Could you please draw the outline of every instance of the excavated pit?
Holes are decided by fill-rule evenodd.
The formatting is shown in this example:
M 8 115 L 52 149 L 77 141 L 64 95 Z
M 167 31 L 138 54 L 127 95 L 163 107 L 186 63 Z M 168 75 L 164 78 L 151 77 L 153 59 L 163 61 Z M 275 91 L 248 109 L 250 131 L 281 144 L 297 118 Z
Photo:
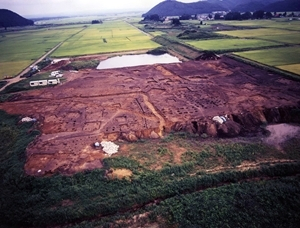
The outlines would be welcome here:
M 248 136 L 262 131 L 261 125 L 268 123 L 300 123 L 300 83 L 286 79 L 281 76 L 236 61 L 223 56 L 220 60 L 202 61 L 191 61 L 182 63 L 134 67 L 118 69 L 100 70 L 84 70 L 77 73 L 65 72 L 67 80 L 62 85 L 17 94 L 8 101 L 0 104 L 0 108 L 11 114 L 18 114 L 38 118 L 38 125 L 42 133 L 27 149 L 27 161 L 25 167 L 26 173 L 30 175 L 43 175 L 56 172 L 68 174 L 101 167 L 101 161 L 105 156 L 101 150 L 96 150 L 93 146 L 94 142 L 104 140 L 116 140 L 121 139 L 132 141 L 143 138 L 158 138 L 172 131 L 184 131 L 211 136 L 233 137 L 239 135 Z M 212 121 L 212 117 L 227 114 L 229 119 L 225 124 L 218 124 Z

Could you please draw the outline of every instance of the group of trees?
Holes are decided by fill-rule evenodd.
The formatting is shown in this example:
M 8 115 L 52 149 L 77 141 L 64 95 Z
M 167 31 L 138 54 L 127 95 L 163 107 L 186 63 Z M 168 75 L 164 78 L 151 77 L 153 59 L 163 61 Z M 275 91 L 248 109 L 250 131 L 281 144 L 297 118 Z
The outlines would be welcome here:
M 294 16 L 294 12 L 289 15 L 288 16 L 286 12 L 282 14 L 276 14 L 276 12 L 275 11 L 273 15 L 271 12 L 266 12 L 262 10 L 259 10 L 252 13 L 248 11 L 248 12 L 243 13 L 237 12 L 231 12 L 227 13 L 224 17 L 225 20 L 239 20 L 258 19 L 270 19 L 274 17 L 284 17 L 289 16 L 293 17 Z M 217 20 L 222 19 L 221 16 L 221 14 L 215 14 L 215 15 L 214 19 Z
M 104 22 L 101 20 L 92 20 L 92 24 L 102 24 Z

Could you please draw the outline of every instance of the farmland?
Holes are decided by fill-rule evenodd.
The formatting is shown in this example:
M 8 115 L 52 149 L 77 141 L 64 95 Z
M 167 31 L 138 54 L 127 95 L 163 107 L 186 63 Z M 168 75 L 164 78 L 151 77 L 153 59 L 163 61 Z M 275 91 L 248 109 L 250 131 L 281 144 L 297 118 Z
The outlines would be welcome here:
M 126 23 L 122 21 L 109 21 L 99 25 L 72 25 L 56 26 L 48 28 L 3 33 L 0 39 L 0 47 L 1 51 L 0 62 L 0 79 L 7 75 L 11 76 L 17 74 L 37 59 L 59 43 L 64 42 L 61 46 L 53 55 L 54 57 L 73 56 L 124 51 L 150 49 L 160 46 L 149 39 L 151 38 L 140 31 Z
M 235 53 L 237 55 L 251 60 L 281 69 L 298 74 L 299 74 L 300 52 L 300 48 L 298 47 L 286 47 L 284 48 L 275 48 L 263 50 L 249 51 L 245 52 L 241 52 Z
M 69 27 L 55 28 L 45 29 L 27 30 L 21 31 L 4 33 L 0 38 L 0 47 L 1 51 L 0 60 L 0 78 L 2 78 L 6 75 L 15 75 L 28 66 L 37 59 L 48 51 L 54 47 L 59 43 L 67 39 L 71 36 L 79 32 L 83 29 L 82 26 L 73 26 Z
M 123 21 L 108 21 L 103 24 L 90 26 L 81 32 L 75 35 L 66 41 L 57 51 L 53 53 L 53 56 L 58 57 L 71 56 L 75 56 L 91 54 L 106 53 L 124 51 L 131 51 L 145 49 L 150 49 L 158 47 L 159 45 L 149 39 L 151 38 L 140 31 Z
M 214 39 L 216 40 L 212 40 L 192 41 L 187 41 L 186 43 L 191 45 L 197 48 L 202 50 L 223 51 L 227 51 L 240 49 L 244 49 L 253 48 L 258 49 L 263 47 L 267 47 L 281 45 L 279 44 L 271 41 L 267 41 L 255 39 Z

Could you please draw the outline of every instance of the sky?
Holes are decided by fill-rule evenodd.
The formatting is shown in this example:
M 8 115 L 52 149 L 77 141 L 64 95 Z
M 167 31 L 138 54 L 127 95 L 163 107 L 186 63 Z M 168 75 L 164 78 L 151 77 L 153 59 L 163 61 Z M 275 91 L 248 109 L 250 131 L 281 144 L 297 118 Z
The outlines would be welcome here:
M 94 15 L 106 13 L 120 12 L 133 11 L 142 11 L 146 12 L 159 3 L 164 0 L 0 0 L 0 9 L 8 9 L 13 11 L 19 14 L 24 17 L 58 16 L 88 15 L 89 14 Z M 181 2 L 195 2 L 198 0 L 178 0 Z

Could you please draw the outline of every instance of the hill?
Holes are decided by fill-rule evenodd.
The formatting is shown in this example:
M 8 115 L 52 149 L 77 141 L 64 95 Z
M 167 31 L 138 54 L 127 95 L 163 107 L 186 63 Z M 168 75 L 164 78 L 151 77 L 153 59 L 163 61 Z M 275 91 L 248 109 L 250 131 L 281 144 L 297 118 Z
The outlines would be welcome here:
M 32 25 L 35 23 L 31 20 L 29 20 L 23 17 L 16 13 L 6 9 L 0 9 L 0 27 L 5 27 L 5 28 L 9 27 L 22 26 Z
M 227 9 L 233 11 L 237 9 L 235 8 L 243 8 L 246 6 L 257 8 L 253 6 L 255 5 L 258 6 L 257 2 L 259 1 L 257 0 L 220 0 L 206 0 L 210 3 L 217 4 Z M 259 3 L 266 5 L 276 2 L 281 0 L 263 0 L 265 1 Z M 236 10 L 239 11 L 243 11 L 241 10 Z M 250 10 L 245 10 L 248 11 L 252 11 Z
M 237 6 L 232 9 L 233 12 L 246 12 L 248 11 L 253 12 L 255 11 L 264 9 L 266 5 L 264 3 L 256 1 L 252 2 L 250 2 L 245 4 L 241 4 Z
M 300 1 L 298 0 L 286 0 L 277 2 L 267 5 L 264 9 L 266 11 L 278 12 L 291 11 L 300 11 Z
M 160 16 L 177 16 L 186 15 L 184 14 L 192 15 L 204 13 L 210 13 L 214 11 L 221 11 L 226 10 L 225 8 L 217 4 L 213 4 L 206 1 L 202 1 L 191 3 L 184 3 L 172 0 L 168 0 L 160 3 L 155 6 L 150 10 L 147 13 L 143 14 L 143 17 L 150 15 L 156 14 Z

